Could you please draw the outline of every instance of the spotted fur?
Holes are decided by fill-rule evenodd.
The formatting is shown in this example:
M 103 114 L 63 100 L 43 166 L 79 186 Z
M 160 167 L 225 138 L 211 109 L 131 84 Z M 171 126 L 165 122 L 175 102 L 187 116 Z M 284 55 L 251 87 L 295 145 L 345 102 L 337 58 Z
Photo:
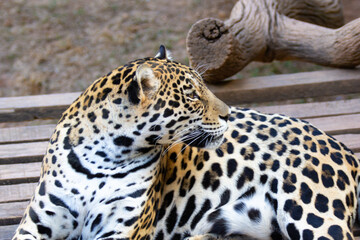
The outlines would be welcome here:
M 359 193 L 359 161 L 352 152 L 341 143 L 305 121 L 276 114 L 263 114 L 250 109 L 232 108 L 224 141 L 220 147 L 214 150 L 202 149 L 180 145 L 172 148 L 162 160 L 167 163 L 167 169 L 155 233 L 155 240 L 176 239 L 200 240 L 223 239 L 303 239 L 307 240 L 318 239 L 354 239 L 351 229 L 355 220 Z
M 166 173 L 165 165 L 160 163 L 160 158 L 163 147 L 179 142 L 187 142 L 190 146 L 207 147 L 218 146 L 223 140 L 223 134 L 227 127 L 229 108 L 212 94 L 205 86 L 200 76 L 191 68 L 167 59 L 166 49 L 161 46 L 158 58 L 149 58 L 137 60 L 116 69 L 96 81 L 64 112 L 51 138 L 43 161 L 40 181 L 13 239 L 135 239 L 140 233 L 148 239 L 154 233 L 152 227 L 156 225 L 156 211 L 161 205 L 160 201 L 163 179 Z

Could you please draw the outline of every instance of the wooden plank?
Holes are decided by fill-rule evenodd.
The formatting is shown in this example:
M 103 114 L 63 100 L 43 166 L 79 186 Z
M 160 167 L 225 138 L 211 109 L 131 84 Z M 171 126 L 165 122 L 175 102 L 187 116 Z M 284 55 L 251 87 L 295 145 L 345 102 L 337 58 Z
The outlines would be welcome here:
M 0 203 L 0 219 L 3 219 L 13 217 L 17 217 L 22 216 L 29 202 L 30 201 L 24 201 L 22 202 L 18 202 L 4 203 Z
M 215 95 L 229 104 L 253 103 L 275 101 L 293 99 L 310 97 L 329 96 L 353 93 L 360 93 L 360 69 L 340 69 L 335 70 L 308 72 L 290 74 L 286 74 L 252 78 L 226 81 L 216 85 L 208 85 Z
M 11 109 L 34 108 L 39 108 L 59 106 L 70 105 L 82 92 L 73 92 L 71 93 L 61 93 L 41 95 L 24 96 L 16 97 L 8 97 L 0 98 L 0 109 L 5 111 L 7 109 Z
M 338 115 L 360 113 L 360 98 L 358 99 L 336 101 L 320 102 L 300 104 L 279 105 L 273 106 L 257 106 L 252 108 L 265 113 L 279 113 L 294 117 L 303 118 L 310 118 L 330 116 L 334 116 Z M 24 142 L 31 141 L 48 140 L 52 133 L 56 125 L 54 124 L 49 124 L 47 125 L 30 126 L 24 127 L 0 128 L 0 142 L 1 144 L 13 142 Z
M 54 130 L 56 125 L 54 124 L 47 124 L 49 125 L 29 126 L 12 127 L 8 128 L 0 128 L 0 144 L 10 143 L 25 142 L 31 142 L 47 140 L 50 138 Z
M 0 199 L 0 203 L 10 202 L 21 201 L 25 201 L 29 200 L 32 196 L 36 187 L 37 183 L 26 183 L 22 184 L 6 185 L 0 186 L 0 194 L 1 192 Z
M 360 239 L 360 227 L 358 219 L 357 218 L 353 228 L 353 232 L 354 236 L 359 236 L 354 239 Z
M 280 105 L 270 106 L 256 106 L 252 108 L 265 113 L 279 113 L 298 118 L 312 118 L 330 116 L 335 116 L 339 115 L 360 113 L 360 99 L 356 99 L 335 101 L 319 102 L 299 104 Z M 54 124 L 46 124 L 48 125 L 28 126 L 24 127 L 0 128 L 0 144 L 22 142 L 35 141 L 48 140 L 52 133 L 56 125 Z
M 350 149 L 355 152 L 360 152 L 360 134 L 344 134 L 342 135 L 334 135 L 334 136 L 338 141 L 342 142 Z
M 254 109 L 264 113 L 280 113 L 289 116 L 299 118 L 310 118 L 331 116 L 335 116 L 339 115 L 360 113 L 360 98 L 358 99 L 344 100 L 334 101 L 318 102 L 298 104 L 279 105 L 269 106 L 259 106 L 251 107 Z
M 7 122 L 24 121 L 37 119 L 42 118 L 60 118 L 62 113 L 80 94 L 80 92 L 76 92 L 72 93 L 64 93 L 43 95 L 39 95 L 18 97 L 14 97 L 0 98 L 0 122 Z
M 15 144 L 6 144 L 0 145 L 0 164 L 24 163 L 30 162 L 41 161 L 46 151 L 46 150 L 48 143 L 47 141 L 45 142 L 23 143 Z
M 356 219 L 356 221 L 353 227 L 353 234 L 356 236 L 360 236 L 360 227 L 358 219 Z
M 58 119 L 60 118 L 62 113 L 68 108 L 68 105 L 64 106 L 58 106 L 50 107 L 34 108 L 14 109 L 6 110 L 4 111 L 0 109 L 0 122 L 12 122 L 29 121 L 37 119 Z
M 332 135 L 338 134 L 355 133 L 360 133 L 360 114 L 353 114 L 349 115 L 346 115 L 320 118 L 304 119 L 320 129 Z
M 34 163 L 18 164 L 10 164 L 0 165 L 0 185 L 5 185 L 14 184 L 25 183 L 38 182 L 41 170 L 41 162 L 32 162 Z
M 14 234 L 17 227 L 17 225 L 9 225 L 7 226 L 0 226 L 0 240 L 10 240 Z
M 290 74 L 286 74 L 227 81 L 217 85 L 209 85 L 210 89 L 220 98 L 229 104 L 264 102 L 310 97 L 327 96 L 341 94 L 355 93 L 360 92 L 360 69 L 350 70 L 345 70 L 335 69 L 337 70 L 320 71 Z M 74 93 L 66 93 L 43 95 L 16 97 L 0 98 L 0 122 L 32 120 L 38 118 L 59 118 L 61 114 L 80 94 L 79 91 Z
M 28 200 L 23 202 L 19 202 L 3 203 L 0 204 L 0 226 L 4 225 L 8 225 L 17 224 L 19 223 L 24 212 L 28 204 Z

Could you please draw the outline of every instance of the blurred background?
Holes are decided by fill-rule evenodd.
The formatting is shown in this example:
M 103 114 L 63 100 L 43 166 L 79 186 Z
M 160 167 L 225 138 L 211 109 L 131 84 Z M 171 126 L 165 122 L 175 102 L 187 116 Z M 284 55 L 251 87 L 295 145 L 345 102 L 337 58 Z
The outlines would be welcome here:
M 132 60 L 155 55 L 161 43 L 171 50 L 176 61 L 188 64 L 186 48 L 186 37 L 191 25 L 202 18 L 211 17 L 222 19 L 227 19 L 236 0 L 179 0 L 175 1 L 161 0 L 115 0 L 95 1 L 79 0 L 75 1 L 65 0 L 13 0 L 0 2 L 0 97 L 82 91 L 95 80 L 118 66 Z M 271 63 L 252 63 L 234 77 L 238 78 L 318 70 L 326 68 L 312 64 L 293 61 L 279 62 L 275 61 Z M 360 0 L 343 0 L 345 20 L 347 22 L 360 16 Z

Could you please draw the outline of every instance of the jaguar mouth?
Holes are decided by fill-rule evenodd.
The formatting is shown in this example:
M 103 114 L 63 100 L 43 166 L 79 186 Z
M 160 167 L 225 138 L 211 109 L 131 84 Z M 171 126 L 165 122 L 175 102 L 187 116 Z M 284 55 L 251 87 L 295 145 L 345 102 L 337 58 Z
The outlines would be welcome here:
M 202 129 L 198 129 L 193 131 L 192 131 L 187 134 L 183 136 L 183 142 L 190 146 L 201 148 L 208 148 L 212 149 L 218 147 L 223 141 L 224 137 L 223 133 L 218 133 L 216 134 L 207 132 Z

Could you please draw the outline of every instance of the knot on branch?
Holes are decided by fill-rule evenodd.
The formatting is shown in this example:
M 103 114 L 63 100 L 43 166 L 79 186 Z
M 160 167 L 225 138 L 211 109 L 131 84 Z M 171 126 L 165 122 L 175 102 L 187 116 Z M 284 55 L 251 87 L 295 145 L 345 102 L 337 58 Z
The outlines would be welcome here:
M 223 22 L 216 19 L 210 19 L 205 26 L 203 31 L 203 35 L 205 38 L 206 39 L 210 41 L 218 39 L 226 32 L 226 29 Z

